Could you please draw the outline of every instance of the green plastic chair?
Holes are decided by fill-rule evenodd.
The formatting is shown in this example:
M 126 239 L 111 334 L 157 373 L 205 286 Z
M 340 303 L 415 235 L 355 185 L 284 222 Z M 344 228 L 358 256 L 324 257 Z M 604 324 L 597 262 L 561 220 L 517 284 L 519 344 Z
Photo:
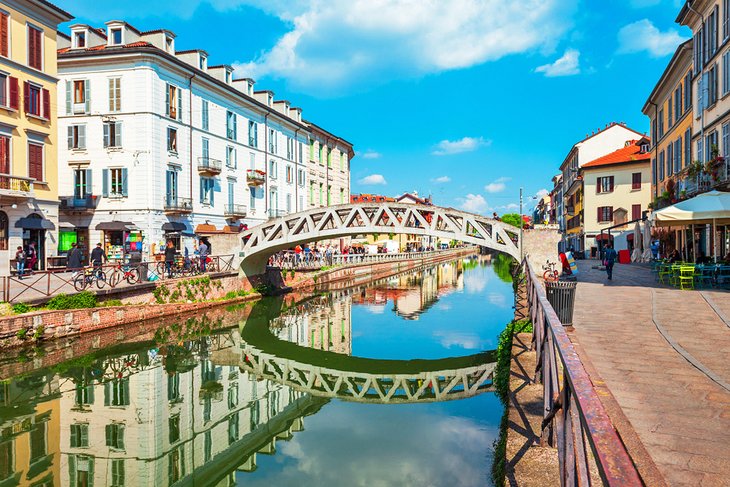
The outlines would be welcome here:
M 695 268 L 694 266 L 682 266 L 679 268 L 678 283 L 681 290 L 694 290 Z

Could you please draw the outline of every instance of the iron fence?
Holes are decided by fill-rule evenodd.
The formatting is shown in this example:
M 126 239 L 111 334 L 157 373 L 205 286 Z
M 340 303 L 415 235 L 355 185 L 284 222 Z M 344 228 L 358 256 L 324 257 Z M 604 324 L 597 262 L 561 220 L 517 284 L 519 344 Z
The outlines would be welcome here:
M 439 250 L 416 252 L 394 253 L 362 254 L 331 254 L 323 253 L 305 252 L 297 253 L 288 250 L 279 252 L 270 257 L 268 265 L 288 270 L 315 270 L 327 266 L 334 266 L 367 263 L 374 263 L 401 260 L 420 259 L 436 256 L 456 249 Z
M 549 303 L 542 285 L 526 258 L 523 262 L 530 318 L 533 324 L 532 348 L 536 351 L 535 381 L 543 385 L 544 410 L 540 443 L 544 446 L 557 447 L 562 486 L 586 486 L 592 484 L 591 472 L 596 469 L 604 485 L 620 487 L 643 485 L 635 465 L 615 429 L 580 359 L 555 311 Z

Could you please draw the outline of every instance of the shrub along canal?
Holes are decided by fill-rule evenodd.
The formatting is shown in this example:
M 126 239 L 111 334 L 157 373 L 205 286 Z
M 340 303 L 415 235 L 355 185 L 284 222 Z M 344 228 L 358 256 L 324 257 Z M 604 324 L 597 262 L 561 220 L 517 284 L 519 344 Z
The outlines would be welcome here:
M 309 486 L 477 486 L 490 485 L 493 450 L 504 407 L 491 389 L 498 335 L 513 316 L 513 291 L 508 258 L 487 259 L 475 256 L 384 279 L 365 286 L 320 292 L 296 303 L 273 297 L 181 323 L 167 323 L 155 333 L 88 353 L 15 377 L 0 378 L 0 485 L 142 486 L 192 485 Z M 35 351 L 35 358 L 58 348 L 59 344 L 46 344 Z

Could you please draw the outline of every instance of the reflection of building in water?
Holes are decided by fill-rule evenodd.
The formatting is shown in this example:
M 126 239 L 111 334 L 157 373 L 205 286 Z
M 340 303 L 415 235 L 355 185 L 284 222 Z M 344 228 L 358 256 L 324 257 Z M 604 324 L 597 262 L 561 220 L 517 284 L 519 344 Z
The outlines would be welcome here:
M 215 362 L 215 356 L 226 357 L 225 349 L 239 343 L 238 332 L 232 332 L 227 343 L 213 351 L 209 337 L 157 350 L 136 352 L 105 359 L 96 365 L 71 371 L 62 382 L 60 443 L 62 485 L 79 486 L 105 485 L 122 486 L 167 486 L 192 476 L 202 485 L 209 485 L 201 471 L 218 462 L 233 448 L 253 447 L 251 454 L 240 457 L 229 468 L 249 471 L 255 468 L 255 452 L 273 453 L 273 438 L 269 438 L 271 421 L 283 412 L 291 409 L 306 395 L 288 388 L 239 371 L 236 354 L 224 365 Z M 275 434 L 286 438 L 301 428 L 301 418 L 296 417 L 286 429 Z M 232 480 L 235 472 L 221 472 L 219 467 L 208 471 L 211 476 L 222 479 L 225 474 Z
M 9 383 L 0 382 L 0 486 L 28 485 L 39 486 L 50 486 L 59 485 L 59 445 L 58 441 L 60 417 L 60 394 L 57 380 L 50 374 L 29 376 Z
M 344 295 L 335 298 L 330 295 L 316 298 L 296 305 L 271 322 L 271 331 L 277 338 L 311 348 L 349 355 L 352 353 L 352 344 L 351 329 L 352 319 L 351 315 L 352 297 Z

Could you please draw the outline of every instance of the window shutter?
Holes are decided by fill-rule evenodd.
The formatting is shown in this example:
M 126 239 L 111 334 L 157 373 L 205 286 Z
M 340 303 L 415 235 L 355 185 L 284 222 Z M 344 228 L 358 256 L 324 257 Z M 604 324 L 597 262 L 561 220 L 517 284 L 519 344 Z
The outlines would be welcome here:
M 66 81 L 66 114 L 69 115 L 72 113 L 72 86 L 71 81 Z
M 104 123 L 103 126 L 103 147 L 109 147 L 110 145 L 109 140 L 110 142 L 110 124 L 108 123 Z
M 114 146 L 117 147 L 121 147 L 122 145 L 122 122 L 115 122 L 115 137 Z
M 113 447 L 114 445 L 112 441 L 112 431 L 113 425 L 110 424 L 105 426 L 106 446 L 108 446 Z
M 608 220 L 609 222 L 613 221 L 613 207 L 611 206 L 612 207 L 608 207 L 608 211 L 609 215 Z
M 201 177 L 199 181 L 200 183 L 200 203 L 203 203 L 205 198 L 205 188 L 204 181 L 206 181 L 202 178 Z
M 119 424 L 121 425 L 117 425 L 118 431 L 117 445 L 115 446 L 119 449 L 124 450 L 125 446 L 124 445 L 124 432 L 125 428 L 124 425 Z
M 109 170 L 107 169 L 103 169 L 102 172 L 102 196 L 104 197 L 108 197 L 109 195 Z M 108 400 L 105 393 L 105 405 L 108 405 Z
M 29 112 L 30 98 L 30 88 L 29 90 L 30 85 L 29 82 L 25 81 L 23 85 L 24 97 L 24 112 L 27 113 Z
M 18 78 L 14 77 L 9 77 L 9 106 L 11 109 L 18 110 L 19 108 L 19 83 Z
M 215 186 L 215 182 L 212 178 L 208 180 L 208 184 L 210 195 L 210 205 L 214 207 L 214 200 Z
M 85 111 L 86 113 L 90 113 L 90 84 L 89 80 L 85 80 L 84 83 L 84 89 L 85 107 Z
M 42 99 L 42 104 L 43 110 L 42 117 L 51 120 L 50 103 L 50 95 L 49 90 L 44 88 L 41 93 Z
M 30 66 L 35 66 L 35 52 L 36 48 L 35 43 L 34 29 L 28 26 L 28 61 Z
M 126 168 L 122 168 L 121 173 L 122 171 L 122 196 L 128 196 L 128 169 Z
M 613 192 L 614 190 L 614 176 L 610 176 L 609 179 L 610 190 L 608 191 Z
M 165 90 L 166 96 L 166 109 L 165 113 L 169 116 L 170 116 L 170 85 L 166 84 Z
M 166 189 L 167 201 L 170 201 L 171 189 L 171 171 L 167 170 L 169 171 L 166 171 Z
M 73 448 L 77 447 L 79 443 L 78 442 L 78 428 L 76 425 L 72 425 L 70 429 L 70 447 Z M 71 465 L 74 462 L 70 462 Z
M 86 169 L 85 172 L 86 177 L 86 181 L 85 196 L 89 196 L 89 195 L 93 194 L 92 175 L 92 170 L 90 169 Z
M 602 222 L 602 212 L 603 208 L 602 207 L 598 207 L 597 210 L 597 220 L 598 222 Z
M 73 145 L 73 126 L 69 126 L 68 129 L 67 133 L 68 143 L 68 148 L 69 150 L 74 148 Z
M 108 81 L 108 91 L 109 107 L 109 111 L 115 111 L 114 94 L 114 80 L 115 79 L 111 78 Z
M 7 57 L 9 53 L 8 25 L 8 15 L 3 13 L 0 16 L 0 55 Z
M 80 125 L 78 129 L 78 144 L 80 149 L 86 149 L 86 144 L 85 137 L 86 125 Z
M 177 91 L 176 89 L 178 95 L 177 112 L 177 118 L 182 121 L 182 90 L 178 88 Z

